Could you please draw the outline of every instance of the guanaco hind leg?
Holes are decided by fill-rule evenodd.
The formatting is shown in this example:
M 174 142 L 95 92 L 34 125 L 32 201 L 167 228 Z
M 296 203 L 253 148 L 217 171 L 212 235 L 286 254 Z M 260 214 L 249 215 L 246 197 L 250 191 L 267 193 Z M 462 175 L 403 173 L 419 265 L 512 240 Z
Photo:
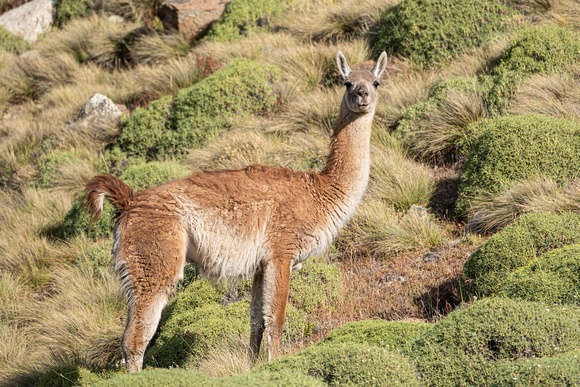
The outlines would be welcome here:
M 122 229 L 120 248 L 117 259 L 117 265 L 123 280 L 123 285 L 127 291 L 128 305 L 128 312 L 127 323 L 122 341 L 122 349 L 128 372 L 136 372 L 142 370 L 144 353 L 157 328 L 162 312 L 178 281 L 182 277 L 186 250 L 184 230 L 175 222 L 166 219 L 155 222 L 141 223 L 148 226 L 134 227 L 128 226 Z M 128 234 L 132 238 L 123 238 Z
M 253 362 L 257 360 L 260 350 L 261 343 L 265 326 L 263 308 L 263 280 L 264 278 L 263 267 L 260 267 L 254 276 L 252 284 L 252 295 L 250 307 L 251 330 L 250 343 L 250 356 Z

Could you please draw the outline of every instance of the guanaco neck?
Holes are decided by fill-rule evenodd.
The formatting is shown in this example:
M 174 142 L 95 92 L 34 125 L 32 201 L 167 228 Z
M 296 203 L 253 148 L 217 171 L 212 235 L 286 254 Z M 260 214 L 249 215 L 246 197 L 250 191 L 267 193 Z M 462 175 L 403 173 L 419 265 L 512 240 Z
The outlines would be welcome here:
M 374 107 L 371 111 L 364 113 L 354 113 L 347 108 L 345 95 L 342 101 L 339 117 L 335 126 L 331 141 L 330 152 L 326 166 L 320 174 L 326 177 L 329 185 L 325 190 L 334 191 L 332 196 L 339 194 L 344 204 L 348 207 L 343 209 L 351 216 L 362 197 L 368 184 L 370 167 L 370 139 L 372 122 L 374 117 Z

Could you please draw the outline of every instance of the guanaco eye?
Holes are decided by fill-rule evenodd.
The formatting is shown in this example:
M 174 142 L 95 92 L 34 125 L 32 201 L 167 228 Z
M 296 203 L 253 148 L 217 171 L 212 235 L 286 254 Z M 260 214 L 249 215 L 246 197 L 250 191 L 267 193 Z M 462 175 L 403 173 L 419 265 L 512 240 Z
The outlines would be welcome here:
M 381 83 L 377 80 L 375 80 L 373 84 L 376 89 L 380 84 Z
M 344 84 L 347 88 L 350 88 L 354 85 L 349 81 L 345 81 Z

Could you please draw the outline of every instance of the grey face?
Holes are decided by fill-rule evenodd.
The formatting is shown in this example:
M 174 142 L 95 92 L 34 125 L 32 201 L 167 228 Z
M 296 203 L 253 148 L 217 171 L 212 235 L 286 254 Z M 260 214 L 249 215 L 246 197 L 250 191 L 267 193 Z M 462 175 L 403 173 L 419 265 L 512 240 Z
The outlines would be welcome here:
M 373 111 L 376 105 L 378 95 L 376 90 L 380 84 L 380 79 L 387 65 L 387 57 L 385 51 L 381 54 L 375 66 L 372 70 L 358 70 L 352 71 L 343 54 L 339 51 L 337 55 L 337 64 L 343 81 L 346 88 L 345 97 L 348 109 L 355 113 L 363 113 Z

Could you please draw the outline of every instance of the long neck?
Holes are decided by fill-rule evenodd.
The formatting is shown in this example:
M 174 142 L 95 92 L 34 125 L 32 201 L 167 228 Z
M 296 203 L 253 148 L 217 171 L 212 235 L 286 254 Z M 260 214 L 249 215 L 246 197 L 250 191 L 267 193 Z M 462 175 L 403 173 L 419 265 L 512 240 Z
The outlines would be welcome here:
M 347 108 L 345 98 L 343 98 L 339 117 L 332 136 L 330 152 L 326 166 L 320 175 L 327 176 L 332 186 L 338 189 L 348 196 L 355 196 L 356 205 L 360 201 L 368 183 L 370 164 L 370 140 L 371 128 L 375 110 L 365 113 L 353 113 Z

